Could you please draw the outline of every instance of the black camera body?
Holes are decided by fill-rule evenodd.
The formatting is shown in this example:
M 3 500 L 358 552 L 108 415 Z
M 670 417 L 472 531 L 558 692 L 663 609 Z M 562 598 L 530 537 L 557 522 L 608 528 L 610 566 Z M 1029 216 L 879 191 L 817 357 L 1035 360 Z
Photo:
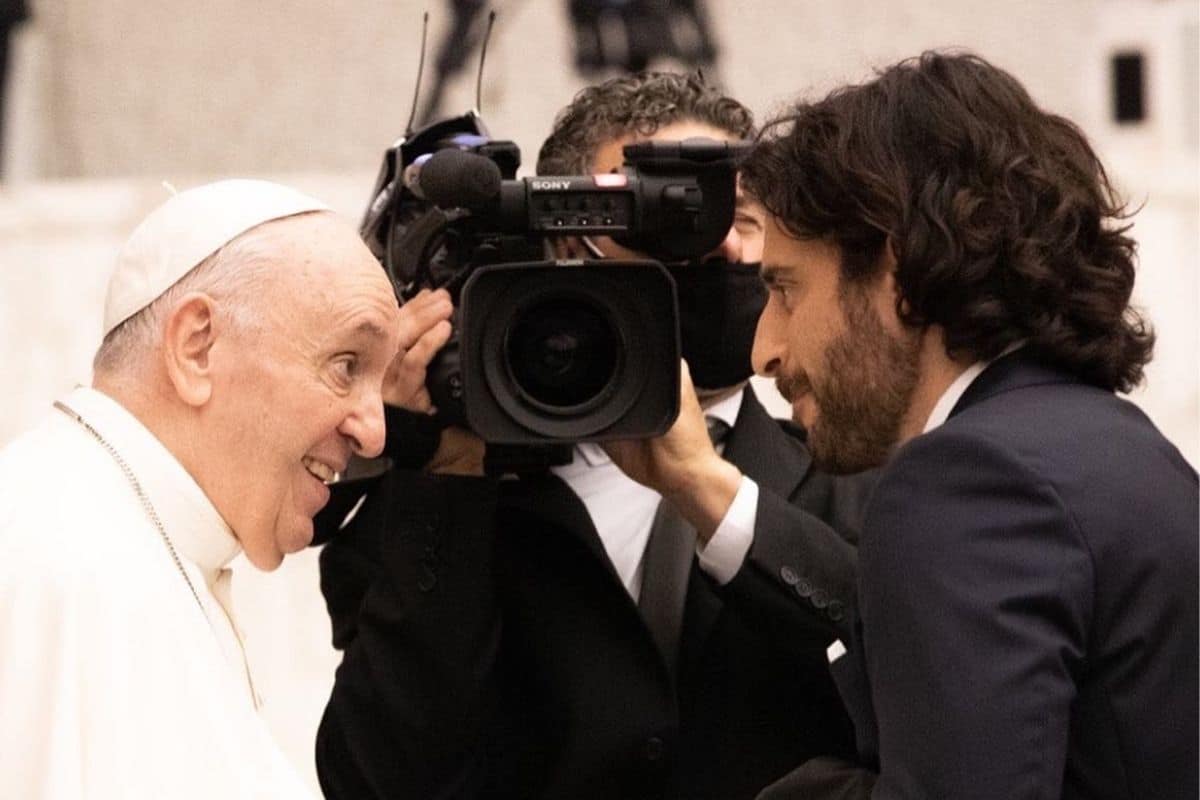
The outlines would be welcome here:
M 544 237 L 574 234 L 609 235 L 621 244 L 665 260 L 682 260 L 709 252 L 723 240 L 732 221 L 736 197 L 733 162 L 741 147 L 729 142 L 698 138 L 682 141 L 634 143 L 624 146 L 625 172 L 585 176 L 541 176 L 516 180 L 504 180 L 501 168 L 489 157 L 465 150 L 449 149 L 433 154 L 410 173 L 415 188 L 437 207 L 468 209 L 478 236 L 517 235 Z
M 544 261 L 547 237 L 584 234 L 603 235 L 667 262 L 704 256 L 724 239 L 734 218 L 736 161 L 743 145 L 704 139 L 627 145 L 622 173 L 515 179 L 521 153 L 514 143 L 492 140 L 474 112 L 429 126 L 389 148 L 361 228 L 364 240 L 385 266 L 402 302 L 423 288 L 447 288 L 455 304 L 453 338 L 431 364 L 426 382 L 442 423 L 467 426 L 491 445 L 527 447 L 655 436 L 665 432 L 678 414 L 680 345 L 677 301 L 672 276 L 656 261 Z

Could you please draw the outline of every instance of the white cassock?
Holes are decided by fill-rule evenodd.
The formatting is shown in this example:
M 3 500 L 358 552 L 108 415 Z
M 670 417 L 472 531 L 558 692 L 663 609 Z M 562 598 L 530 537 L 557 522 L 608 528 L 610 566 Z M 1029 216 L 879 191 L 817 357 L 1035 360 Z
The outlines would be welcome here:
M 177 565 L 125 473 L 106 449 L 77 421 L 55 409 L 41 425 L 0 450 L 0 798 L 205 798 L 306 798 L 312 795 L 273 742 L 255 708 L 254 692 L 238 635 L 228 612 L 228 562 L 240 551 L 237 541 L 206 495 L 168 450 L 122 406 L 95 390 L 80 387 L 63 399 L 118 452 L 142 487 L 180 557 Z M 195 589 L 199 603 L 181 573 L 182 566 Z

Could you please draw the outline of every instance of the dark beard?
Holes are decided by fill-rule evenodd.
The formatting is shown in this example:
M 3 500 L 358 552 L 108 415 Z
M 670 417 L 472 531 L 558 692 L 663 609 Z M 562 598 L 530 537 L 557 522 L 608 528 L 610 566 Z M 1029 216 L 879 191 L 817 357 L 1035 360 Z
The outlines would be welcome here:
M 788 381 L 787 390 L 810 389 L 817 407 L 816 421 L 808 433 L 807 443 L 816 464 L 828 472 L 842 474 L 858 472 L 885 463 L 899 438 L 902 422 L 911 402 L 918 378 L 919 339 L 897 339 L 887 332 L 865 293 L 851 289 L 839 300 L 845 315 L 846 331 L 828 345 L 824 353 L 823 375 L 813 384 L 810 376 L 798 376 Z

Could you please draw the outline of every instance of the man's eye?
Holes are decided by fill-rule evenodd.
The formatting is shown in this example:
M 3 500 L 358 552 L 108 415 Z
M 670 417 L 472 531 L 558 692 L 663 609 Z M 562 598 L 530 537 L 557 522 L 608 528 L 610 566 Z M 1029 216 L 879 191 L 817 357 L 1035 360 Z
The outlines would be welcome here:
M 357 355 L 342 355 L 333 361 L 332 368 L 335 375 L 340 381 L 347 383 L 351 382 L 357 373 L 359 365 L 359 361 Z
M 784 308 L 790 310 L 793 299 L 793 287 L 776 284 L 769 287 L 769 292 L 774 295 Z
M 761 229 L 761 224 L 758 219 L 751 216 L 739 215 L 735 217 L 734 225 L 740 229 L 755 231 Z

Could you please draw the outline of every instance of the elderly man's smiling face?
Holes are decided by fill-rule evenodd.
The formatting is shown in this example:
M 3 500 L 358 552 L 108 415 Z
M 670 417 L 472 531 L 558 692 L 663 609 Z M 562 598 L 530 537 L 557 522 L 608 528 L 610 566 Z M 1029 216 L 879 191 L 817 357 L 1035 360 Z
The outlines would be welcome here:
M 197 443 L 225 463 L 205 488 L 255 565 L 266 570 L 277 566 L 284 554 L 300 550 L 312 541 L 314 516 L 330 498 L 326 482 L 345 468 L 352 454 L 372 457 L 383 451 L 384 429 L 381 389 L 384 373 L 398 346 L 397 303 L 385 273 L 349 225 L 329 214 L 311 214 L 267 224 L 280 226 L 279 247 L 269 257 L 278 263 L 267 288 L 250 303 L 257 320 L 216 340 L 212 356 L 217 366 L 207 430 L 214 432 L 209 442 Z

